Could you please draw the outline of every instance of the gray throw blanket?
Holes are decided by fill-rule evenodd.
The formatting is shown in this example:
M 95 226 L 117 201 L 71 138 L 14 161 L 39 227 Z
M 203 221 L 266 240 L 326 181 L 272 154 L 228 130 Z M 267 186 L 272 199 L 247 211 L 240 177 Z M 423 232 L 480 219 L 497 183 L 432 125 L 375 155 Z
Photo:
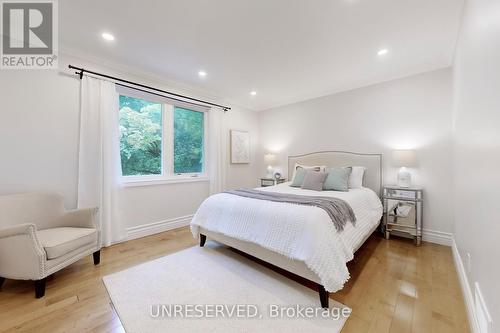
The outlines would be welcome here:
M 229 194 L 256 199 L 302 205 L 313 206 L 323 209 L 330 217 L 337 231 L 342 231 L 346 223 L 350 221 L 355 225 L 356 218 L 351 206 L 345 201 L 341 199 L 332 197 L 327 197 L 309 196 L 271 192 L 249 189 L 237 189 L 235 190 L 228 190 L 223 192 Z

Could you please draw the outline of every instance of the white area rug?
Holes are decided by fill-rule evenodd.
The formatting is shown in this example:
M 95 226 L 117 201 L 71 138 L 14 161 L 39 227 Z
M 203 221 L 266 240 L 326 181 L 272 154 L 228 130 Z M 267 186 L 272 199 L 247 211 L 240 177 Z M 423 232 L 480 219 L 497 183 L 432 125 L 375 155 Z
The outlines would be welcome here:
M 343 305 L 330 299 L 330 310 L 320 309 L 318 293 L 233 252 L 225 247 L 208 242 L 204 248 L 194 247 L 157 259 L 105 277 L 103 279 L 114 306 L 126 331 L 130 333 L 147 332 L 325 332 L 333 333 L 340 332 L 347 318 L 341 314 L 343 308 L 346 313 L 350 310 Z

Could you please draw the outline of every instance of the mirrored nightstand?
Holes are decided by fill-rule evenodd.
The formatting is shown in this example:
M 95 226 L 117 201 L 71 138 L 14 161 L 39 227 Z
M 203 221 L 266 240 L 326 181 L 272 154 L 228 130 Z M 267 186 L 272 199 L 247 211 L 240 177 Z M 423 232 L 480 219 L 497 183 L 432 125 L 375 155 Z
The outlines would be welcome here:
M 261 187 L 273 186 L 279 184 L 283 183 L 287 180 L 284 178 L 277 179 L 273 178 L 269 178 L 265 177 L 266 178 L 261 178 Z
M 418 187 L 412 187 L 406 188 L 395 186 L 384 186 L 383 193 L 384 216 L 383 221 L 383 228 L 386 240 L 390 238 L 391 233 L 396 234 L 409 235 L 414 238 L 415 245 L 420 246 L 422 238 L 422 224 L 423 202 L 423 189 Z

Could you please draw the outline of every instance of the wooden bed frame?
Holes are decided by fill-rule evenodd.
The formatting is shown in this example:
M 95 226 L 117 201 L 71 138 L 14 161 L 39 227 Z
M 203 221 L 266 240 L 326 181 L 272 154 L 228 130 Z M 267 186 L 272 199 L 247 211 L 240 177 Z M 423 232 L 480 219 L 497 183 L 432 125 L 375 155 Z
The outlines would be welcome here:
M 312 272 L 303 261 L 291 259 L 275 252 L 266 249 L 256 244 L 236 239 L 225 235 L 200 228 L 200 246 L 203 247 L 208 238 L 233 248 L 251 257 L 256 258 L 256 261 L 262 261 L 281 270 L 284 270 L 302 278 L 312 282 L 317 285 L 318 289 L 321 306 L 328 309 L 329 303 L 329 294 L 325 289 L 316 273 Z M 295 163 L 307 165 L 325 165 L 329 167 L 362 166 L 366 168 L 363 180 L 363 186 L 371 189 L 380 196 L 382 192 L 382 154 L 370 154 L 341 151 L 321 151 L 306 154 L 288 157 L 288 179 L 292 179 Z M 367 234 L 361 243 L 356 245 L 356 251 L 360 248 L 373 232 L 377 229 L 378 225 L 375 225 L 373 229 Z

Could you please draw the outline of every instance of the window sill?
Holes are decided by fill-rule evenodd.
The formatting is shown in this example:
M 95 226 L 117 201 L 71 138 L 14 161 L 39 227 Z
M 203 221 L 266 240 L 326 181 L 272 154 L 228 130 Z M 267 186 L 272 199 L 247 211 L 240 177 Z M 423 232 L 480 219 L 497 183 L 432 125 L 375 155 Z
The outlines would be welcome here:
M 209 177 L 181 177 L 177 178 L 164 179 L 146 180 L 122 180 L 123 187 L 134 187 L 153 186 L 164 185 L 184 183 L 201 182 L 209 182 Z

